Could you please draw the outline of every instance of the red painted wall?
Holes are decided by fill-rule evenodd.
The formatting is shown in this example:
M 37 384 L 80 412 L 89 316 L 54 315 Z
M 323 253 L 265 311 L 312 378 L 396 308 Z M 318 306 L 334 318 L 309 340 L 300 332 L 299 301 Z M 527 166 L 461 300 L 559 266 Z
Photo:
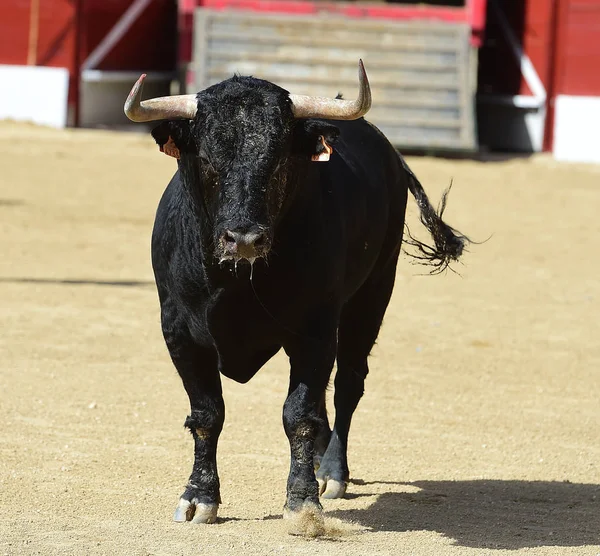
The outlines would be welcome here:
M 557 4 L 554 32 L 553 69 L 548 98 L 546 131 L 545 136 L 545 149 L 551 151 L 553 147 L 554 115 L 555 100 L 557 95 L 600 96 L 600 0 L 556 0 Z
M 600 96 L 600 0 L 560 0 L 556 32 L 557 46 L 555 60 L 555 72 L 553 88 L 553 94 Z
M 124 40 L 120 41 L 99 65 L 97 69 L 108 70 L 118 70 L 171 71 L 176 68 L 177 36 L 177 13 L 175 0 L 153 0 L 128 31 Z M 131 4 L 133 0 L 81 0 L 82 8 L 81 47 L 82 59 L 86 58 L 110 30 Z
M 75 67 L 75 53 L 78 42 L 82 60 L 88 56 L 131 4 L 133 0 L 39 0 L 39 41 L 37 51 L 37 64 L 42 65 L 66 67 L 72 71 Z M 177 30 L 176 25 L 176 4 L 174 0 L 153 0 L 130 29 L 125 39 L 116 45 L 100 65 L 99 69 L 125 70 L 129 69 L 166 70 L 174 69 L 176 65 Z M 27 64 L 31 0 L 0 0 L 0 64 Z
M 76 40 L 75 2 L 71 0 L 39 0 L 39 37 L 36 55 L 38 65 L 74 68 Z M 0 63 L 22 65 L 27 64 L 30 17 L 30 0 L 1 0 L 0 5 Z
M 552 77 L 552 53 L 554 37 L 554 16 L 556 0 L 521 0 L 523 1 L 498 2 L 524 51 L 530 59 L 545 87 L 549 88 Z M 479 85 L 480 92 L 487 93 L 513 95 L 521 94 L 530 95 L 531 93 L 521 74 L 519 66 L 491 9 L 488 9 L 488 17 L 484 45 L 480 52 Z
M 76 105 L 78 93 L 77 28 L 76 0 L 39 0 L 38 35 L 37 48 L 34 48 L 36 65 L 67 68 L 70 72 L 69 103 L 72 107 Z M 26 65 L 28 61 L 31 0 L 0 0 L 0 64 Z
M 69 103 L 76 106 L 78 95 L 79 67 L 131 4 L 133 0 L 39 0 L 39 34 L 36 58 L 36 65 L 68 68 L 70 75 Z M 96 69 L 112 70 L 174 71 L 176 67 L 177 39 L 177 6 L 175 0 L 153 0 L 130 29 L 124 39 L 117 44 Z M 27 65 L 28 58 L 31 0 L 0 0 L 0 64 Z

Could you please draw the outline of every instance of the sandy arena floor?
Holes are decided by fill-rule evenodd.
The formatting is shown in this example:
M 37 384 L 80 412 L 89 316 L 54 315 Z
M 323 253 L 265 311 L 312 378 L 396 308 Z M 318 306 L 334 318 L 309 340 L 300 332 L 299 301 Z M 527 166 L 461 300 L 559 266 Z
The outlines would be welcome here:
M 405 255 L 400 262 L 395 293 L 373 358 L 366 393 L 354 420 L 349 458 L 353 480 L 345 500 L 323 502 L 333 528 L 329 537 L 313 540 L 290 536 L 281 517 L 289 459 L 280 415 L 289 376 L 285 359 L 278 357 L 245 386 L 224 379 L 227 417 L 218 452 L 223 498 L 218 525 L 173 524 L 170 517 L 191 469 L 192 441 L 183 428 L 188 401 L 163 344 L 149 258 L 149 241 L 155 206 L 176 164 L 160 154 L 148 135 L 82 131 L 61 132 L 6 123 L 0 124 L 0 423 L 0 555 L 240 555 L 245 554 L 467 556 L 600 554 L 600 167 L 557 164 L 547 157 L 486 163 L 416 158 L 408 160 L 434 200 L 453 176 L 455 180 L 446 220 L 474 238 L 491 240 L 470 250 L 459 270 L 462 275 L 422 276 Z M 411 202 L 409 223 L 418 230 L 415 206 Z

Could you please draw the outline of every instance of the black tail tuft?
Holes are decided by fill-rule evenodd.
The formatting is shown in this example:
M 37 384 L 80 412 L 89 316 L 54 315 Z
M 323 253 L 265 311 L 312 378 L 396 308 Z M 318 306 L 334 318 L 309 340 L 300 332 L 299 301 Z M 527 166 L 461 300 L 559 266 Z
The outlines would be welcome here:
M 447 203 L 448 195 L 452 186 L 452 182 L 444 192 L 437 212 L 432 206 L 422 186 L 414 174 L 405 166 L 409 173 L 409 189 L 415 198 L 420 210 L 420 220 L 433 237 L 435 246 L 428 245 L 413 237 L 407 225 L 405 243 L 416 249 L 417 253 L 405 252 L 419 263 L 432 267 L 430 274 L 438 274 L 443 272 L 447 269 L 454 270 L 449 266 L 453 262 L 457 262 L 465 250 L 467 244 L 472 243 L 470 239 L 445 223 L 442 219 Z

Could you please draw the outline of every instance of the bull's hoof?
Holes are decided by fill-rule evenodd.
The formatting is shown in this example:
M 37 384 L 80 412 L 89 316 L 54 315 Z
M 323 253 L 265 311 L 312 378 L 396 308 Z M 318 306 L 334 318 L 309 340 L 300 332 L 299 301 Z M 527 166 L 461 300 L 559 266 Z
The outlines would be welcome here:
M 175 522 L 183 522 L 190 521 L 193 523 L 202 524 L 206 523 L 207 524 L 214 523 L 217 518 L 218 504 L 214 503 L 206 503 L 198 502 L 195 498 L 190 501 L 182 497 L 179 502 L 175 510 L 173 518 Z
M 283 515 L 284 519 L 288 520 L 288 533 L 292 535 L 302 536 L 312 538 L 318 537 L 325 534 L 325 523 L 322 506 L 318 503 L 306 501 L 292 510 L 286 505 Z
M 321 498 L 328 499 L 336 499 L 343 498 L 346 492 L 347 486 L 347 482 L 334 479 L 330 478 L 318 478 L 319 488 L 319 493 Z
M 284 519 L 295 519 L 300 515 L 310 513 L 308 514 L 322 515 L 323 509 L 320 503 L 311 501 L 305 501 L 300 504 L 295 506 L 294 509 L 291 509 L 287 503 L 284 509 L 283 515 Z
M 315 473 L 317 472 L 320 467 L 322 459 L 322 456 L 320 455 L 315 454 L 313 458 L 313 466 Z

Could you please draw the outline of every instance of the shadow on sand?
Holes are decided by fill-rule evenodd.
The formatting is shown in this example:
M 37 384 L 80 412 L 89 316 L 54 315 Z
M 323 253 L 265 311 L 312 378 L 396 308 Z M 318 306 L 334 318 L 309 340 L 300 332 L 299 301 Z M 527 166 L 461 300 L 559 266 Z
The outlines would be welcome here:
M 154 282 L 145 280 L 95 280 L 73 279 L 57 279 L 35 278 L 10 278 L 2 277 L 0 279 L 0 283 L 20 283 L 41 284 L 64 285 L 89 285 L 100 286 L 123 287 L 145 287 L 154 286 Z
M 574 547 L 600 544 L 600 484 L 576 484 L 568 482 L 541 482 L 486 480 L 460 481 L 420 481 L 412 483 L 366 482 L 358 480 L 353 490 L 362 490 L 372 484 L 389 485 L 389 491 L 379 495 L 375 503 L 366 509 L 331 511 L 329 515 L 358 523 L 375 531 L 434 531 L 453 539 L 457 545 L 476 548 L 508 549 L 512 550 L 529 547 L 552 546 Z

